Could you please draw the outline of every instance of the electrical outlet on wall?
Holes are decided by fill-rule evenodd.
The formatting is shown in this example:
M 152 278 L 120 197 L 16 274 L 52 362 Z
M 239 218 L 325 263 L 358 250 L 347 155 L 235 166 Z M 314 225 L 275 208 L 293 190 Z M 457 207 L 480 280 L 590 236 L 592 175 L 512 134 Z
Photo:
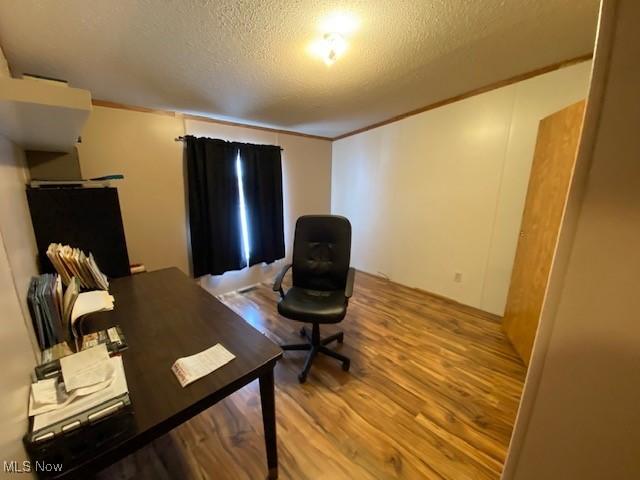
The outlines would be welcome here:
M 461 283 L 462 281 L 462 273 L 460 272 L 455 272 L 454 275 L 454 281 L 458 283 Z

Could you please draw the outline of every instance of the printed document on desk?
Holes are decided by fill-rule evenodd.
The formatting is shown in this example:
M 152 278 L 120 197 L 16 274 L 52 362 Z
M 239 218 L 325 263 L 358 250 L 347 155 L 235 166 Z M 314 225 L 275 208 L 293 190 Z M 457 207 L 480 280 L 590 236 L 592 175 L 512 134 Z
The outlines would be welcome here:
M 109 360 L 109 354 L 105 344 L 101 344 L 96 346 L 68 356 L 64 357 L 60 359 L 60 365 L 65 388 L 68 393 L 76 389 L 89 386 L 103 382 L 113 376 L 113 365 Z
M 197 354 L 191 356 L 178 359 L 171 368 L 182 387 L 184 387 L 221 367 L 236 357 L 219 343 L 214 346 Z

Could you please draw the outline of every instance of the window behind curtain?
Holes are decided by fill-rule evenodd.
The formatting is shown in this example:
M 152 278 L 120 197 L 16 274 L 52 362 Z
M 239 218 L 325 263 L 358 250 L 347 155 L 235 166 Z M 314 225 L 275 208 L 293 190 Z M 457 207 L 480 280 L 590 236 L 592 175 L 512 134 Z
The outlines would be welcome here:
M 239 144 L 239 152 L 243 175 L 242 180 L 247 216 L 248 232 L 248 242 L 250 246 L 249 261 L 250 266 L 260 263 L 271 263 L 285 256 L 283 205 L 283 195 L 281 153 L 280 147 L 265 145 Z
M 198 277 L 206 274 L 219 275 L 227 271 L 242 269 L 245 264 L 242 248 L 242 239 L 240 227 L 240 211 L 236 164 L 238 147 L 229 142 L 218 140 L 188 136 L 186 140 L 186 150 L 190 237 L 193 270 L 194 276 Z
M 231 270 L 237 270 L 260 263 L 270 263 L 285 256 L 281 156 L 279 147 L 266 145 L 256 145 L 187 136 L 186 141 L 190 233 L 194 277 L 209 274 L 218 275 Z

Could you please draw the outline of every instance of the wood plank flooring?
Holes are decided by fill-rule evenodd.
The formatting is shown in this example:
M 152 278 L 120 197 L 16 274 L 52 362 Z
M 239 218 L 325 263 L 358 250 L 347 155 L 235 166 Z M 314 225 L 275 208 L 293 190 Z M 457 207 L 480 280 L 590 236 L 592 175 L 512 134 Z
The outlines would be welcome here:
M 288 352 L 276 368 L 276 405 L 281 479 L 499 479 L 524 381 L 525 368 L 501 330 L 499 317 L 373 276 L 357 272 L 355 293 L 343 323 L 321 328 L 323 337 L 341 329 L 345 332 L 344 344 L 336 348 L 351 358 L 351 372 L 342 372 L 339 362 L 324 356 L 317 358 L 305 385 L 296 381 L 306 352 Z M 255 382 L 146 447 L 100 473 L 100 479 L 261 479 L 267 476 L 258 387 Z M 245 293 L 228 294 L 221 299 L 254 326 L 278 343 L 299 343 L 299 323 L 278 317 L 276 309 L 277 295 L 265 284 Z

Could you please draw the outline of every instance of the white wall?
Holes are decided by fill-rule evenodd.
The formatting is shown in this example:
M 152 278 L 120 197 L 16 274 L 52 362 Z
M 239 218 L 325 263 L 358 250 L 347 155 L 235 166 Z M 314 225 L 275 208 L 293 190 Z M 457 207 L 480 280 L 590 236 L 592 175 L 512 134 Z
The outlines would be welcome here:
M 185 134 L 251 143 L 278 145 L 282 146 L 283 172 L 284 222 L 286 253 L 286 258 L 291 258 L 295 223 L 298 217 L 305 214 L 330 214 L 331 202 L 331 143 L 327 141 L 273 132 L 192 120 L 185 120 Z M 228 272 L 221 276 L 206 276 L 201 279 L 201 285 L 213 293 L 218 294 L 270 279 L 282 268 L 284 261 L 279 261 L 269 265 L 256 265 L 248 269 L 232 272 Z
M 585 62 L 457 102 L 334 142 L 332 154 L 332 213 L 348 216 L 353 226 L 352 265 L 372 273 L 381 273 L 400 283 L 430 291 L 500 315 L 504 312 L 539 121 L 543 117 L 586 97 L 591 62 Z M 462 273 L 462 282 L 454 282 L 455 271 Z
M 565 479 L 572 480 L 630 480 L 640 478 L 640 147 L 638 131 L 640 115 L 640 67 L 640 31 L 637 27 L 640 5 L 636 0 L 606 0 L 603 7 L 594 65 L 594 76 L 585 119 L 584 133 L 546 301 L 543 311 L 503 478 L 511 480 Z
M 35 242 L 26 200 L 25 185 L 27 178 L 23 152 L 8 140 L 0 135 L 0 346 L 1 383 L 3 395 L 0 405 L 0 462 L 7 460 L 25 460 L 25 454 L 21 439 L 27 429 L 27 404 L 30 380 L 30 375 L 35 365 L 36 357 L 35 337 L 33 336 L 30 317 L 26 305 L 26 297 L 28 285 L 31 276 L 37 274 Z

